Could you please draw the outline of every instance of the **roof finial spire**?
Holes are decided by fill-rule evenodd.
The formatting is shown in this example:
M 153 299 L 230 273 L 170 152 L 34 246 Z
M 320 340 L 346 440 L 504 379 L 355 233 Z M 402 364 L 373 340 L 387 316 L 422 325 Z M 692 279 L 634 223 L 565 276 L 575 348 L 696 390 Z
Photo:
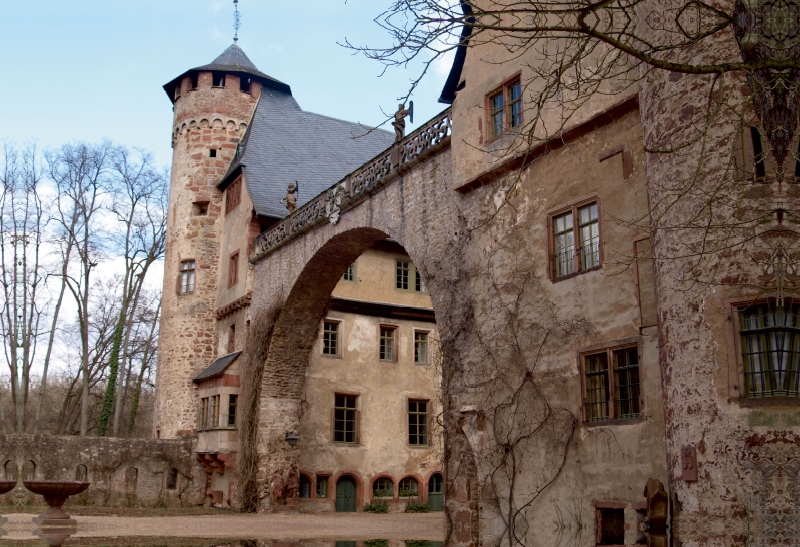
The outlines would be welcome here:
M 238 42 L 238 31 L 240 27 L 240 15 L 238 9 L 238 0 L 233 0 L 234 8 L 234 30 L 235 28 L 234 42 Z

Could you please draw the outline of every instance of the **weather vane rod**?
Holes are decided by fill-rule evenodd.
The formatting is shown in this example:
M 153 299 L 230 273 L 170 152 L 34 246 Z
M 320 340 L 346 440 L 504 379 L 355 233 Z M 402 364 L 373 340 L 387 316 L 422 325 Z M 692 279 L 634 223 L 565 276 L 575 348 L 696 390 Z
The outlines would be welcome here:
M 234 30 L 235 28 L 234 42 L 238 42 L 238 31 L 240 27 L 240 15 L 238 9 L 238 0 L 233 0 L 234 8 Z

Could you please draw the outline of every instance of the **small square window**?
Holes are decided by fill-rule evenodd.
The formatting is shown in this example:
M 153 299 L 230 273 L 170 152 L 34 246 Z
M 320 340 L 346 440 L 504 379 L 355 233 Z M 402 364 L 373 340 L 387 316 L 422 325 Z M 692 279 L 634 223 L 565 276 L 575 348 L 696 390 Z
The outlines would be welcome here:
M 596 545 L 600 546 L 605 545 L 625 545 L 625 524 L 624 509 L 620 508 L 596 508 Z
M 327 498 L 328 484 L 329 477 L 317 475 L 316 480 L 316 498 Z
M 217 156 L 217 150 L 212 148 L 213 149 L 209 149 L 209 157 L 212 158 L 216 158 Z
M 414 360 L 415 364 L 428 364 L 428 333 L 417 331 L 414 334 Z
M 396 361 L 395 340 L 395 335 L 396 327 L 388 326 L 380 326 L 380 353 L 379 357 L 381 361 L 389 361 L 391 362 Z
M 205 216 L 208 214 L 208 210 L 209 202 L 207 201 L 199 201 L 193 203 L 193 207 L 192 214 L 196 216 Z
M 340 323 L 335 321 L 324 321 L 323 330 L 323 346 L 322 351 L 323 355 L 334 356 L 339 356 L 339 327 Z

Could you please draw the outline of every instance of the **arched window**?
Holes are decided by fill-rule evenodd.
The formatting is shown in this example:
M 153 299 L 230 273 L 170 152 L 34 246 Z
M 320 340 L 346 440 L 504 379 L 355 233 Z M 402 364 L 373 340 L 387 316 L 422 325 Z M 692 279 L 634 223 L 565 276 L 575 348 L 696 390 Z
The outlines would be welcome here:
M 171 468 L 167 470 L 166 477 L 166 490 L 176 490 L 177 488 L 178 474 L 178 470 L 175 468 Z
M 24 481 L 28 481 L 35 480 L 35 476 L 36 464 L 31 460 L 27 460 L 24 465 L 22 473 Z
M 373 498 L 393 498 L 393 481 L 389 478 L 385 477 L 381 477 L 373 483 Z
M 398 491 L 399 497 L 404 498 L 414 498 L 419 496 L 418 486 L 418 482 L 415 478 L 411 477 L 406 477 L 401 480 L 399 484 Z
M 299 498 L 310 498 L 311 486 L 311 481 L 306 475 L 300 474 Z
M 76 467 L 75 480 L 81 482 L 85 482 L 88 477 L 88 470 L 86 466 L 82 464 L 80 464 Z
M 5 463 L 4 467 L 5 479 L 11 481 L 18 481 L 18 469 L 16 463 L 10 460 Z

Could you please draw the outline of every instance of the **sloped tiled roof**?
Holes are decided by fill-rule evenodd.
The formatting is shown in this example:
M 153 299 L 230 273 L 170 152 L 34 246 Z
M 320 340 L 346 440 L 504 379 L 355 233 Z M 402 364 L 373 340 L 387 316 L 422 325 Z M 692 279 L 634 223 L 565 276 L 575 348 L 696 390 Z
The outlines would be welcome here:
M 197 68 L 197 70 L 223 70 L 230 67 L 243 71 L 252 71 L 259 72 L 257 68 L 238 45 L 235 43 L 230 46 L 211 63 L 207 65 Z
M 199 374 L 192 381 L 196 383 L 203 380 L 217 376 L 223 373 L 238 357 L 243 352 L 240 351 L 223 356 L 217 359 L 208 367 Z
M 262 93 L 239 153 L 219 187 L 224 188 L 231 180 L 230 175 L 242 168 L 247 188 L 257 214 L 281 219 L 289 212 L 280 201 L 286 194 L 288 183 L 298 181 L 298 207 L 309 201 L 351 172 L 389 147 L 394 142 L 394 133 L 369 128 L 358 124 L 304 111 L 290 94 L 266 89 Z

